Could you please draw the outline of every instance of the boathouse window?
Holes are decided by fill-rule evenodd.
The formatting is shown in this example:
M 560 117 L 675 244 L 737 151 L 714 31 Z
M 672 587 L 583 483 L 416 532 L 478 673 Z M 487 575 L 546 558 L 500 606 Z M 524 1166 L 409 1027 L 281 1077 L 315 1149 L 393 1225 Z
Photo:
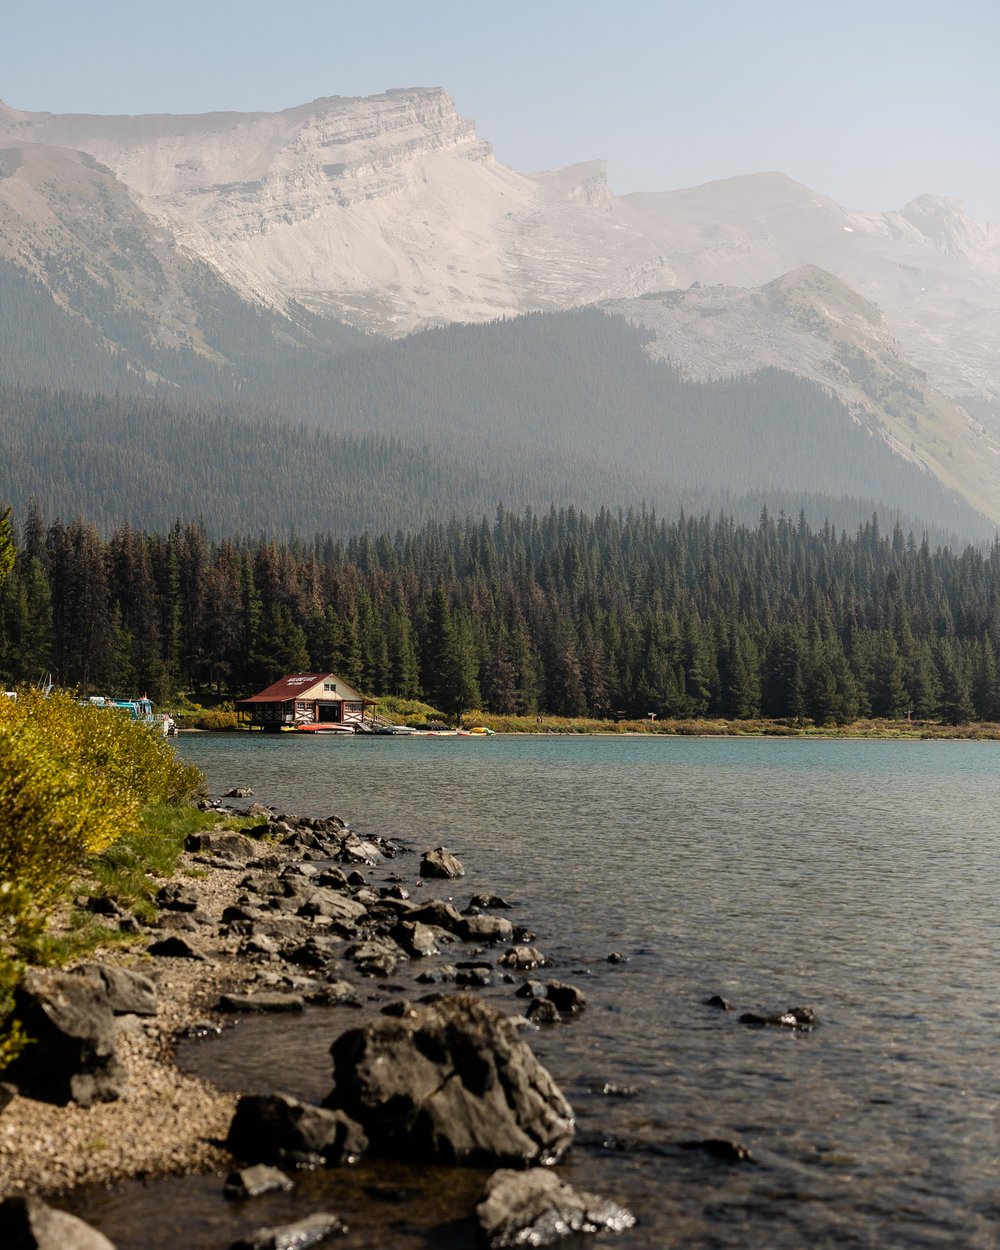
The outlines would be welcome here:
M 324 691 L 335 692 L 337 688 L 335 683 L 324 683 Z

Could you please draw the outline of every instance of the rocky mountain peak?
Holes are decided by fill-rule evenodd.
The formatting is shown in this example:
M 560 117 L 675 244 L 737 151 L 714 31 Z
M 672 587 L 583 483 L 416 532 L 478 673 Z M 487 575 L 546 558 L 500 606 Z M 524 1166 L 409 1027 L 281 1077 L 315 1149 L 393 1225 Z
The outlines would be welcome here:
M 939 251 L 946 255 L 965 258 L 976 258 L 991 250 L 1000 250 L 1000 226 L 978 222 L 966 212 L 963 202 L 957 199 L 924 194 L 909 202 L 900 212 L 900 216 L 912 225 Z

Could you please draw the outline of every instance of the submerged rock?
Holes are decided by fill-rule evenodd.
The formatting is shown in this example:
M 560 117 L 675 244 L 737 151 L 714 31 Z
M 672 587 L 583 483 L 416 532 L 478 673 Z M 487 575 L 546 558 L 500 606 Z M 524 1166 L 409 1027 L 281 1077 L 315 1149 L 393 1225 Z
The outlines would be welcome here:
M 231 1200 L 241 1201 L 260 1196 L 266 1193 L 292 1190 L 294 1185 L 290 1178 L 276 1168 L 262 1163 L 230 1173 L 227 1178 L 224 1189 L 224 1196 Z
M 335 1234 L 345 1234 L 348 1230 L 346 1223 L 337 1216 L 327 1213 L 316 1213 L 294 1223 L 277 1227 L 259 1229 L 230 1244 L 230 1250 L 304 1250 L 325 1240 Z
M 382 1016 L 365 1027 L 344 1032 L 332 1045 L 335 1087 L 323 1105 L 343 1111 L 363 1126 L 374 1148 L 388 1154 L 450 1163 L 522 1165 L 556 1160 L 570 1144 L 574 1131 L 573 1111 L 563 1095 L 522 1038 L 517 1024 L 486 1004 L 463 994 L 418 1005 L 400 1018 Z
M 299 1166 L 353 1162 L 366 1150 L 367 1142 L 360 1127 L 342 1112 L 303 1103 L 288 1095 L 277 1093 L 264 1095 L 245 1095 L 239 1099 L 225 1144 L 237 1158 L 255 1162 Z
M 0 1201 L 0 1245 L 6 1250 L 115 1250 L 113 1243 L 105 1236 L 76 1216 L 49 1206 L 39 1198 L 17 1196 Z
M 477 1207 L 477 1215 L 484 1240 L 491 1250 L 550 1245 L 567 1236 L 581 1233 L 620 1232 L 635 1225 L 635 1218 L 626 1208 L 591 1193 L 575 1190 L 547 1168 L 533 1168 L 526 1171 L 498 1170 L 487 1181 L 482 1200 Z

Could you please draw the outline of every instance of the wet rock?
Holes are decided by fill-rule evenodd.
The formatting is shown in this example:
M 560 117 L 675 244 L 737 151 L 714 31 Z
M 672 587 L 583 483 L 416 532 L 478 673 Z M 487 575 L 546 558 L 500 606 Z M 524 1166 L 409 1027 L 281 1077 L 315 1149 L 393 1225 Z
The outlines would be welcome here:
M 239 1099 L 225 1144 L 237 1158 L 263 1163 L 299 1166 L 354 1162 L 366 1149 L 367 1141 L 361 1127 L 343 1112 L 303 1103 L 287 1095 L 277 1093 L 262 1095 L 245 1095 Z
M 560 1013 L 555 1004 L 547 999 L 532 999 L 525 1014 L 526 1018 L 536 1025 L 549 1025 L 559 1023 L 561 1019 Z
M 626 1208 L 591 1193 L 575 1190 L 547 1168 L 532 1168 L 525 1171 L 501 1170 L 494 1173 L 487 1182 L 483 1197 L 476 1210 L 484 1242 L 493 1250 L 550 1245 L 567 1236 L 580 1233 L 619 1232 L 634 1226 L 635 1218 Z
M 726 999 L 720 995 L 716 994 L 703 1000 L 704 1005 L 725 1011 L 731 1011 L 734 1009 L 732 1004 Z
M 382 899 L 401 901 L 405 901 L 410 898 L 409 891 L 402 884 L 396 883 L 389 886 L 381 888 L 379 892 Z
M 519 945 L 511 948 L 502 954 L 498 960 L 500 966 L 513 968 L 521 970 L 530 970 L 535 968 L 548 966 L 549 960 L 536 948 L 528 946 Z
M 175 934 L 171 936 L 152 943 L 147 949 L 149 954 L 160 957 L 177 958 L 185 958 L 200 961 L 206 961 L 206 955 L 199 951 L 180 935 Z
M 344 890 L 348 889 L 348 878 L 341 868 L 327 868 L 319 873 L 316 879 L 317 885 L 324 888 L 328 888 Z
M 224 1195 L 227 1199 L 241 1201 L 260 1196 L 270 1192 L 287 1192 L 294 1188 L 293 1181 L 279 1170 L 266 1164 L 258 1164 L 253 1166 L 229 1173 L 224 1188 Z
M 406 919 L 411 922 L 418 922 L 438 927 L 459 936 L 463 933 L 466 920 L 450 902 L 439 900 L 435 900 L 410 909 L 406 913 Z
M 612 951 L 607 956 L 607 962 L 613 964 L 623 963 L 629 961 L 629 956 L 617 951 Z
M 639 1087 L 634 1085 L 626 1086 L 611 1082 L 606 1082 L 589 1086 L 591 1092 L 605 1096 L 626 1099 L 637 1098 L 641 1092 Z
M 229 1250 L 303 1250 L 324 1241 L 335 1234 L 346 1234 L 348 1230 L 346 1223 L 337 1216 L 327 1213 L 316 1213 L 293 1223 L 277 1227 L 259 1229 L 232 1243 Z
M 6 1250 L 114 1250 L 114 1244 L 101 1233 L 75 1216 L 50 1206 L 37 1197 L 17 1196 L 0 1201 L 0 1245 Z
M 252 789 L 248 787 L 234 787 L 223 794 L 222 798 L 233 798 L 242 799 L 254 797 L 254 793 Z
M 526 1164 L 554 1161 L 568 1148 L 574 1133 L 573 1109 L 524 1041 L 516 1022 L 466 994 L 419 1005 L 403 1019 L 380 1017 L 365 1027 L 344 1032 L 331 1046 L 335 1085 L 324 1105 L 342 1110 L 362 1124 L 374 1147 L 384 1153 L 426 1160 L 483 1165 L 494 1163 Z
M 528 979 L 522 983 L 515 992 L 517 997 L 545 999 L 546 995 L 546 985 L 540 981 Z
M 14 1011 L 32 1042 L 3 1073 L 26 1095 L 60 1104 L 75 1101 L 86 1107 L 96 1102 L 114 1101 L 123 1093 L 126 1073 L 116 1054 L 114 1017 L 103 981 L 96 976 L 34 969 L 28 970 L 14 994 Z
M 362 864 L 373 866 L 377 864 L 381 857 L 381 853 L 377 845 L 370 841 L 363 840 L 353 833 L 347 833 L 341 840 L 338 848 L 333 856 L 336 860 L 343 863 Z
M 440 952 L 439 935 L 443 933 L 446 940 L 451 940 L 451 935 L 440 929 L 417 922 L 404 921 L 393 926 L 391 936 L 410 957 L 427 957 Z
M 185 841 L 185 850 L 199 853 L 238 864 L 243 864 L 252 859 L 259 849 L 253 839 L 234 831 L 214 830 L 190 834 Z
M 103 986 L 108 1003 L 113 1013 L 146 1016 L 156 1015 L 158 1007 L 156 987 L 150 978 L 137 971 L 98 963 L 86 963 L 73 970 L 75 974 L 96 978 Z
M 406 958 L 405 952 L 394 942 L 387 938 L 381 938 L 358 943 L 348 948 L 346 952 L 347 957 L 353 960 L 359 973 L 368 976 L 390 976 L 400 961 Z
M 789 1007 L 785 1012 L 765 1016 L 751 1012 L 743 1013 L 739 1018 L 739 1022 L 750 1027 L 763 1028 L 768 1025 L 806 1032 L 811 1031 L 816 1025 L 817 1021 L 813 1008 L 801 1007 Z
M 486 915 L 473 915 L 466 918 L 461 936 L 467 941 L 495 943 L 504 942 L 510 942 L 514 936 L 514 927 L 510 921 L 505 918 Z
M 422 972 L 416 978 L 417 982 L 423 984 L 437 984 L 454 981 L 457 975 L 457 969 L 452 965 L 442 965 Z
M 465 876 L 465 871 L 460 861 L 453 854 L 443 847 L 439 847 L 433 850 L 423 853 L 420 864 L 420 876 L 424 878 L 434 878 L 451 879 Z
M 220 996 L 216 1010 L 233 1013 L 277 1013 L 300 1012 L 304 1010 L 306 1000 L 299 994 L 274 992 L 270 993 L 224 994 Z
M 574 986 L 555 980 L 546 982 L 546 993 L 548 1000 L 554 1004 L 558 1011 L 565 1013 L 575 1013 L 584 1009 L 586 1005 L 586 995 Z
M 500 896 L 494 894 L 480 893 L 475 895 L 471 898 L 468 910 L 475 909 L 509 909 L 513 906 Z
M 171 883 L 160 888 L 155 899 L 157 906 L 166 910 L 186 912 L 193 912 L 198 909 L 199 899 L 197 891 L 192 886 L 185 883 Z
M 493 983 L 493 970 L 488 964 L 479 964 L 465 965 L 459 964 L 456 970 L 454 978 L 455 984 L 460 987 L 479 988 L 487 987 Z
M 752 1162 L 753 1158 L 750 1149 L 741 1143 L 729 1139 L 715 1138 L 683 1141 L 679 1143 L 680 1147 L 685 1150 L 700 1150 L 721 1162 L 730 1163 Z

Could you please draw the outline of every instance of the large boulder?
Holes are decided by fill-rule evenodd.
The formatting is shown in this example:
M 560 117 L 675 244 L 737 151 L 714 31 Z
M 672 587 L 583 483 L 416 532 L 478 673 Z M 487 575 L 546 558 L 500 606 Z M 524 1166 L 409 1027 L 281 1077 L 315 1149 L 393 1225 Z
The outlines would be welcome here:
M 571 1143 L 574 1131 L 573 1111 L 546 1069 L 541 1066 L 521 1036 L 519 1026 L 487 1004 L 464 994 L 413 1007 L 398 1017 L 384 1016 L 340 1036 L 331 1046 L 335 1086 L 323 1105 L 342 1110 L 363 1126 L 373 1147 L 384 1153 L 449 1163 L 522 1166 L 556 1160 Z
M 101 1233 L 76 1216 L 49 1206 L 37 1197 L 16 1196 L 0 1201 L 0 1245 L 6 1250 L 115 1250 L 113 1243 Z
M 99 963 L 86 963 L 74 969 L 76 974 L 97 978 L 104 986 L 109 1005 L 114 1014 L 131 1014 L 149 1016 L 157 1014 L 157 988 L 149 977 L 138 971 Z
M 303 1103 L 286 1094 L 245 1095 L 239 1099 L 225 1144 L 237 1158 L 244 1161 L 299 1166 L 353 1162 L 365 1151 L 367 1142 L 360 1128 L 343 1113 Z
M 547 1168 L 535 1168 L 525 1171 L 499 1170 L 489 1178 L 481 1201 L 477 1207 L 477 1215 L 484 1240 L 491 1250 L 509 1250 L 516 1247 L 535 1247 L 549 1245 L 571 1234 L 622 1231 L 633 1226 L 636 1220 L 626 1208 L 590 1193 L 575 1190 Z
M 26 973 L 15 994 L 14 1011 L 32 1042 L 4 1072 L 24 1095 L 61 1104 L 75 1101 L 84 1106 L 117 1099 L 124 1089 L 125 1071 L 116 1053 L 114 1017 L 104 982 L 97 976 L 33 969 Z
M 258 853 L 260 847 L 256 842 L 246 835 L 231 830 L 207 830 L 188 835 L 185 841 L 185 850 L 219 858 L 238 864 L 244 864 Z

